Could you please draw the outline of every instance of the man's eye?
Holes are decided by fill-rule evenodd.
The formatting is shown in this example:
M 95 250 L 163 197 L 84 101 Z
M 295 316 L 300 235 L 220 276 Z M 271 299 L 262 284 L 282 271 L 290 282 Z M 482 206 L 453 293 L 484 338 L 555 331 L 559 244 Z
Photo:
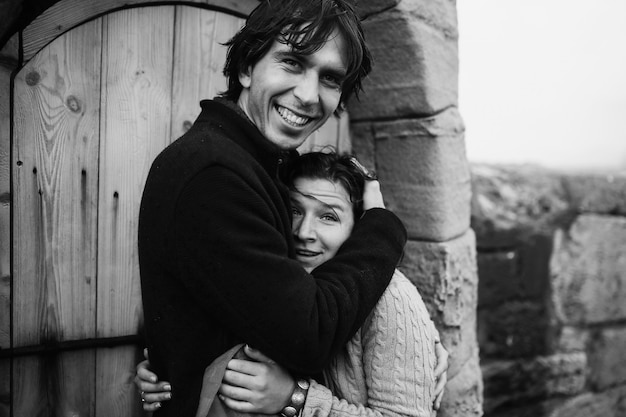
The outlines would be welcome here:
M 282 63 L 289 67 L 296 69 L 295 68 L 300 68 L 300 64 L 298 61 L 291 59 L 284 59 Z
M 335 87 L 340 88 L 342 84 L 342 82 L 338 77 L 331 75 L 326 75 L 322 77 L 323 82 L 331 86 Z

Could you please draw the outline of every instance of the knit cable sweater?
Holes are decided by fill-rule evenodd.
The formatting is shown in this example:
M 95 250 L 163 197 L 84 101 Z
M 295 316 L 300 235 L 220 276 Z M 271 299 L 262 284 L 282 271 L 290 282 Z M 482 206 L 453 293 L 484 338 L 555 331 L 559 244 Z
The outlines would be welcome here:
M 326 382 L 330 389 L 312 380 L 303 412 L 302 417 L 396 417 L 400 416 L 429 417 L 433 415 L 433 392 L 435 384 L 434 371 L 436 360 L 434 349 L 437 333 L 420 295 L 415 287 L 401 272 L 396 270 L 389 286 L 360 330 L 335 357 L 325 372 Z

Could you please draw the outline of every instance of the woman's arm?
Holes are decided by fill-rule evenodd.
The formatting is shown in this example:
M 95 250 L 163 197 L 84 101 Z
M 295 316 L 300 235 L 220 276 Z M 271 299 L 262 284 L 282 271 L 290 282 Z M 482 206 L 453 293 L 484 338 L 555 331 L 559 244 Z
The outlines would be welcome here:
M 353 402 L 334 396 L 328 388 L 316 383 L 311 384 L 302 417 L 331 417 L 432 416 L 435 382 L 434 369 L 436 361 L 435 350 L 435 335 L 427 312 L 421 298 L 411 283 L 402 276 L 394 278 L 372 314 L 365 324 L 360 334 L 350 341 L 345 354 L 337 359 L 329 371 L 329 375 L 339 394 Z

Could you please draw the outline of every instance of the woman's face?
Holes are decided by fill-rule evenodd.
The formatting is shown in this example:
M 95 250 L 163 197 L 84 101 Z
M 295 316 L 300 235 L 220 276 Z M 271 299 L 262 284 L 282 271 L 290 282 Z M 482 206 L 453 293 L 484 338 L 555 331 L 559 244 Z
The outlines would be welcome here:
M 294 190 L 290 192 L 293 215 L 292 232 L 295 240 L 296 258 L 309 273 L 315 268 L 333 257 L 352 232 L 354 221 L 353 207 L 348 192 L 341 184 L 324 179 L 312 178 L 299 178 L 294 181 Z

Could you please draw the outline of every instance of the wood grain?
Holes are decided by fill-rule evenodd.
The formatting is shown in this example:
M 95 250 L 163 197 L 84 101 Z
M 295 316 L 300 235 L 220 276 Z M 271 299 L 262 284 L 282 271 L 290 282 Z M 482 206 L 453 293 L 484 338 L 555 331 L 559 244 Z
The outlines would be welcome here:
M 187 131 L 198 115 L 200 111 L 199 101 L 203 99 L 211 99 L 220 92 L 225 91 L 227 83 L 222 71 L 226 56 L 227 48 L 221 45 L 232 37 L 245 21 L 243 19 L 208 10 L 199 10 L 195 8 L 184 6 L 177 6 L 174 52 L 174 65 L 172 111 L 172 131 L 171 136 L 173 141 Z
M 98 176 L 98 141 L 101 25 L 97 22 L 91 22 L 58 39 L 20 71 L 15 80 L 14 144 L 12 166 L 14 177 L 14 249 L 13 346 L 33 345 L 53 341 L 95 337 L 96 287 L 96 207 Z M 94 352 L 77 355 L 69 354 L 47 360 L 54 363 L 55 375 L 39 375 L 34 381 L 31 370 L 25 370 L 16 364 L 14 378 L 16 386 L 23 386 L 13 393 L 14 404 L 35 403 L 41 393 L 57 392 L 54 407 L 58 409 L 84 409 L 92 401 L 94 393 Z M 74 379 L 69 389 L 60 388 L 66 384 L 63 375 L 83 375 L 80 380 Z M 40 358 L 24 361 L 41 368 Z
M 23 32 L 23 44 L 24 58 L 27 62 L 40 50 L 51 41 L 65 32 L 88 20 L 92 19 L 100 15 L 124 8 L 135 7 L 152 3 L 162 3 L 162 0 L 61 0 L 35 19 Z M 258 0 L 173 0 L 168 3 L 195 3 L 197 7 L 210 8 L 229 12 L 240 17 L 247 16 L 258 3 Z
M 98 246 L 98 337 L 137 334 L 141 319 L 141 301 L 137 249 L 137 222 L 140 202 L 146 176 L 154 158 L 170 141 L 171 91 L 175 6 L 160 6 L 123 10 L 103 17 L 103 77 L 100 164 Z M 128 416 L 138 400 L 120 385 L 120 381 L 128 382 L 135 365 L 133 353 L 121 348 L 97 350 L 97 390 L 108 399 L 98 403 L 98 416 Z

